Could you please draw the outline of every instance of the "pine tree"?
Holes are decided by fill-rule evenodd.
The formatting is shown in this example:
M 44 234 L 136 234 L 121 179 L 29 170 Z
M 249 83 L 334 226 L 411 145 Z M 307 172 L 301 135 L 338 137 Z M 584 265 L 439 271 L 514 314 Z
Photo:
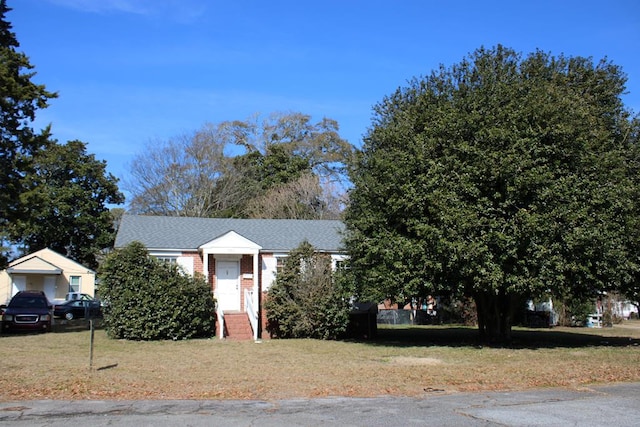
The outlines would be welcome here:
M 30 169 L 29 157 L 42 149 L 49 143 L 49 128 L 36 132 L 32 127 L 36 111 L 47 107 L 49 99 L 56 98 L 56 94 L 46 90 L 44 85 L 35 84 L 32 80 L 35 74 L 28 57 L 17 50 L 19 46 L 16 36 L 12 31 L 12 25 L 6 20 L 6 14 L 11 10 L 6 4 L 6 0 L 0 0 L 0 227 L 4 227 L 17 214 L 23 175 Z

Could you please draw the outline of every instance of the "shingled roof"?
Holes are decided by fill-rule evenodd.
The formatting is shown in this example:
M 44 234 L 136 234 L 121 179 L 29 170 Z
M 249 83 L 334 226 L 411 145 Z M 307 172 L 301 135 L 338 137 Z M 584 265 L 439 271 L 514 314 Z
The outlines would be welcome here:
M 342 247 L 342 234 L 345 225 L 340 221 L 334 220 L 251 219 L 174 217 L 157 216 L 123 215 L 115 242 L 115 248 L 123 247 L 134 241 L 139 241 L 152 250 L 195 250 L 201 246 L 231 231 L 235 232 L 261 246 L 263 251 L 287 252 L 298 247 L 305 239 L 318 250 L 328 252 L 340 252 Z

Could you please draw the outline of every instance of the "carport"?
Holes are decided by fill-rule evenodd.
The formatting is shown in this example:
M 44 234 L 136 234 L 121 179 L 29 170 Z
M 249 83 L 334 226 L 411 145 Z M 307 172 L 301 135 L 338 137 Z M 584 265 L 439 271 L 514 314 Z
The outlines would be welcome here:
M 55 297 L 57 277 L 61 275 L 63 270 L 57 266 L 37 256 L 34 256 L 24 261 L 10 267 L 6 270 L 11 280 L 10 294 L 5 296 L 7 301 L 17 292 L 25 290 L 39 290 L 44 291 L 50 301 Z

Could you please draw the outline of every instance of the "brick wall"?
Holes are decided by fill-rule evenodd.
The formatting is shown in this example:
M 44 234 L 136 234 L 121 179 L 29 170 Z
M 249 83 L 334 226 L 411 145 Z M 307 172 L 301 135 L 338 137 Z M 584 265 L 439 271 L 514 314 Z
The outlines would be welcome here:
M 208 283 L 211 287 L 212 290 L 215 289 L 215 260 L 214 256 L 210 254 L 209 256 L 208 254 Z

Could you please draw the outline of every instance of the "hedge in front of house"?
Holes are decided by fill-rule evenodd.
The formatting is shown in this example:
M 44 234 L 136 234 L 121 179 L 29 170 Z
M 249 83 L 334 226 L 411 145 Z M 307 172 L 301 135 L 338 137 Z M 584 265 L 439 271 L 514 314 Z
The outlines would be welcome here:
M 116 250 L 109 254 L 105 260 L 100 271 L 99 293 L 105 303 L 104 318 L 106 331 L 110 338 L 136 340 L 144 340 L 185 339 L 201 337 L 210 337 L 215 335 L 215 301 L 212 296 L 211 291 L 202 277 L 192 277 L 182 272 L 178 266 L 165 263 L 150 257 L 146 248 L 140 242 L 133 242 L 124 248 Z
M 269 290 L 265 303 L 267 322 L 266 330 L 275 338 L 302 338 L 335 339 L 344 336 L 349 320 L 350 307 L 348 297 L 340 281 L 336 280 L 332 271 L 330 255 L 317 253 L 311 244 L 303 242 L 299 247 L 292 251 L 285 260 L 283 268 L 276 276 L 276 280 Z

